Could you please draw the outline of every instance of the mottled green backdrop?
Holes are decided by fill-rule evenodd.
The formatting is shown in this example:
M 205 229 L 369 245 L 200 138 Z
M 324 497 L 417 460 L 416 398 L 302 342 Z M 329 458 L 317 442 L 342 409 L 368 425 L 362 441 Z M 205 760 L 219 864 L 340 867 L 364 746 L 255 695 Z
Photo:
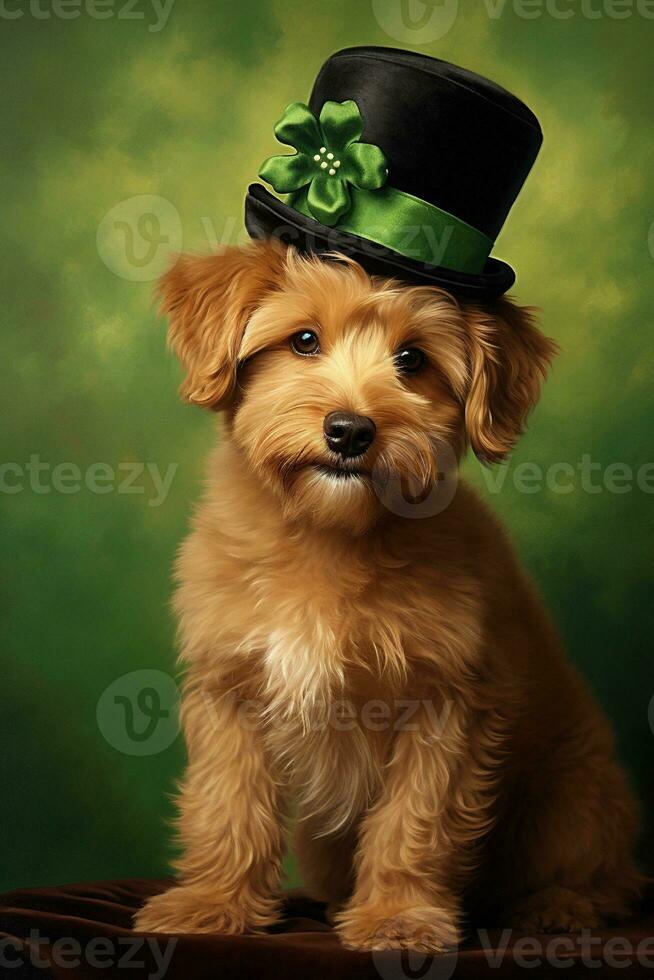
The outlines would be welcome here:
M 184 755 L 170 715 L 174 641 L 168 604 L 171 562 L 201 485 L 203 460 L 213 438 L 212 419 L 176 401 L 177 375 L 151 304 L 152 281 L 172 248 L 202 249 L 241 238 L 243 191 L 273 147 L 272 125 L 288 101 L 306 98 L 322 60 L 338 47 L 369 43 L 409 47 L 474 68 L 516 91 L 538 112 L 545 132 L 544 151 L 495 251 L 518 267 L 517 297 L 542 307 L 544 327 L 564 348 L 529 431 L 508 467 L 483 474 L 475 463 L 469 471 L 511 528 L 524 559 L 541 586 L 571 652 L 615 721 L 621 751 L 650 810 L 654 753 L 652 643 L 652 516 L 654 512 L 652 326 L 654 229 L 652 58 L 654 3 L 623 0 L 440 0 L 178 0 L 165 9 L 155 0 L 4 0 L 0 14 L 2 92 L 3 289 L 2 600 L 1 750 L 2 764 L 0 888 L 87 878 L 160 874 L 166 867 L 169 796 Z

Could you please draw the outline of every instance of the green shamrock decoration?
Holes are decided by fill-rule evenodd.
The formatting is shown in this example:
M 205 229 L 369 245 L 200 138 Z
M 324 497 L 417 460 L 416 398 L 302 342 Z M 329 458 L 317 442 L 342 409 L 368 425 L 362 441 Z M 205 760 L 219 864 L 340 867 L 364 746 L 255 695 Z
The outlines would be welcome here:
M 361 190 L 377 190 L 385 184 L 388 174 L 387 162 L 383 152 L 377 145 L 359 142 L 364 128 L 362 116 L 355 101 L 349 100 L 341 103 L 330 101 L 324 103 L 318 121 L 307 105 L 297 102 L 290 104 L 274 129 L 278 141 L 295 148 L 297 154 L 271 156 L 262 165 L 258 175 L 273 187 L 277 193 L 290 193 L 308 186 L 307 203 L 315 219 L 328 226 L 333 226 L 352 208 L 350 185 Z

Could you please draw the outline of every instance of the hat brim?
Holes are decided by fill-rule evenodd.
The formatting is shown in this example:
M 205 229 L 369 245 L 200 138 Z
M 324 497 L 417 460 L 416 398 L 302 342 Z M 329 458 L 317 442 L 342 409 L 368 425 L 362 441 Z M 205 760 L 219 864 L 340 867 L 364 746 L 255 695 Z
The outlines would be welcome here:
M 463 298 L 483 300 L 496 298 L 507 292 L 515 282 L 515 272 L 508 264 L 492 257 L 488 259 L 482 273 L 470 274 L 430 265 L 410 259 L 388 248 L 356 235 L 326 226 L 305 216 L 277 198 L 260 184 L 251 184 L 248 189 L 245 205 L 245 226 L 251 238 L 258 239 L 274 237 L 307 253 L 341 252 L 354 258 L 371 274 L 395 278 L 415 284 L 436 286 Z

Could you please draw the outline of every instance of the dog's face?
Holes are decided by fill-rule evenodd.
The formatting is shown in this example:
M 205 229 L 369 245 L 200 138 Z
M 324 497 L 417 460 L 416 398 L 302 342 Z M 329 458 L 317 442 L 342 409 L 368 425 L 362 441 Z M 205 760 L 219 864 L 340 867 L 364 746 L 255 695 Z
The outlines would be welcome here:
M 182 391 L 189 401 L 228 412 L 228 433 L 263 486 L 278 497 L 287 518 L 363 532 L 386 512 L 380 491 L 392 477 L 427 489 L 438 479 L 442 454 L 458 459 L 468 443 L 484 460 L 500 460 L 513 445 L 535 400 L 554 346 L 534 328 L 529 313 L 502 300 L 487 308 L 463 306 L 447 293 L 431 287 L 413 287 L 370 277 L 355 262 L 304 258 L 276 243 L 264 243 L 206 258 L 183 257 L 162 281 L 163 308 L 171 317 L 171 341 L 188 372 Z

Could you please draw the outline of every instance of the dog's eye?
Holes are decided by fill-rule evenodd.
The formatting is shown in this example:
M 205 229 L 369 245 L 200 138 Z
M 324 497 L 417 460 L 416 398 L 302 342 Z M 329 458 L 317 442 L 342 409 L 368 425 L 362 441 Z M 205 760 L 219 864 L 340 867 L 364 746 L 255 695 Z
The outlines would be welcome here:
M 413 375 L 420 371 L 424 366 L 426 362 L 426 356 L 419 348 L 407 348 L 396 352 L 394 359 L 398 371 L 403 374 L 408 375 Z
M 304 330 L 298 332 L 291 337 L 291 348 L 296 353 L 305 356 L 311 356 L 320 353 L 320 344 L 318 336 L 315 332 L 308 330 Z

